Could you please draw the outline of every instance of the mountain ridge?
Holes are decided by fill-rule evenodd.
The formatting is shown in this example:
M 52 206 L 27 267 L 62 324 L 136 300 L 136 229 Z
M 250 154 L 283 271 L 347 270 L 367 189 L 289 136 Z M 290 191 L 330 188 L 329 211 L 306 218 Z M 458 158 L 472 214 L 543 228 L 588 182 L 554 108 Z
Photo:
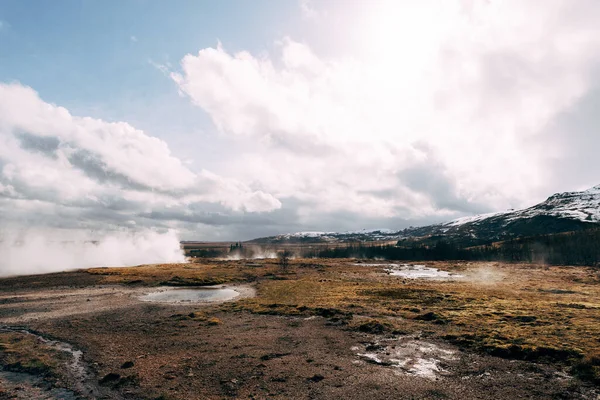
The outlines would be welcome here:
M 399 230 L 381 229 L 340 232 L 304 232 L 290 233 L 250 240 L 251 243 L 337 243 L 362 241 L 385 242 L 421 239 L 422 240 L 437 240 L 444 239 L 460 243 L 465 246 L 481 244 L 514 238 L 545 234 L 551 234 L 600 227 L 600 184 L 583 191 L 564 192 L 551 195 L 544 201 L 528 208 L 463 217 L 443 223 Z

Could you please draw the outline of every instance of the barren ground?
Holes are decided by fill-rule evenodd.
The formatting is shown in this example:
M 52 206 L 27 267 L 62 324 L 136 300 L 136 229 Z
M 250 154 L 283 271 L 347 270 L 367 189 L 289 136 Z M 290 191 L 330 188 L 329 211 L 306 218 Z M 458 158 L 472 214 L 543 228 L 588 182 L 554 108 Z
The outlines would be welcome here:
M 600 360 L 600 275 L 597 269 L 587 268 L 475 263 L 426 263 L 451 274 L 443 279 L 412 279 L 394 274 L 387 262 L 377 266 L 353 260 L 300 259 L 283 270 L 275 260 L 207 260 L 197 263 L 83 271 L 0 280 L 0 361 L 4 369 L 0 374 L 0 398 L 67 398 L 196 399 L 242 398 L 321 399 L 397 399 L 599 398 Z M 140 301 L 140 297 L 163 286 L 223 285 L 243 293 L 231 301 L 219 303 L 155 303 Z

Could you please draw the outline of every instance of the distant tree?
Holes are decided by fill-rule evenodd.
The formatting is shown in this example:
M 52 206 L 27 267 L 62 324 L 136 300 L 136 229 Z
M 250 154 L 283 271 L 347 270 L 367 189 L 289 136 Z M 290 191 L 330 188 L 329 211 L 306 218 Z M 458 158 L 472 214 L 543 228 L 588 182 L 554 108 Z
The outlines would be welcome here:
M 283 270 L 287 270 L 289 266 L 289 261 L 292 255 L 290 251 L 286 249 L 278 253 L 279 264 L 280 266 Z
M 508 236 L 503 240 L 472 245 L 469 240 L 463 241 L 440 238 L 410 239 L 401 239 L 394 245 L 382 245 L 359 243 L 353 243 L 343 247 L 311 249 L 305 256 L 332 258 L 381 258 L 391 260 L 456 260 L 518 262 L 531 262 L 539 264 L 560 265 L 583 265 L 600 267 L 600 229 L 593 228 L 571 232 L 523 237 L 512 237 Z
M 238 250 L 242 250 L 243 248 L 243 246 L 241 242 L 237 242 L 230 245 L 230 252 L 233 252 Z

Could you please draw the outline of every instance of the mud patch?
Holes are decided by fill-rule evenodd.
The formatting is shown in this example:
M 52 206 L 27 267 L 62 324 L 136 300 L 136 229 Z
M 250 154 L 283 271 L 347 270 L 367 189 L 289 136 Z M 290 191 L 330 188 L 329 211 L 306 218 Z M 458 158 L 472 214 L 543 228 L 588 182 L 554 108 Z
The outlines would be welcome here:
M 452 273 L 423 265 L 395 264 L 390 264 L 386 271 L 389 275 L 402 277 L 412 279 L 427 279 L 446 280 L 458 278 L 462 278 L 464 276 L 457 274 L 452 274 Z
M 412 279 L 446 280 L 449 280 L 457 278 L 463 278 L 463 275 L 451 273 L 446 271 L 431 267 L 427 267 L 426 265 L 415 264 L 375 263 L 355 263 L 354 266 L 377 267 L 384 267 L 387 274 L 391 276 L 395 276 Z
M 76 400 L 81 398 L 79 395 L 72 391 L 62 388 L 54 388 L 41 377 L 25 373 L 5 371 L 0 371 L 0 398 L 4 398 L 30 400 L 30 399 L 49 400 L 59 399 L 64 400 Z M 5 395 L 8 397 L 1 397 Z
M 420 377 L 428 379 L 436 379 L 441 376 L 449 375 L 448 367 L 454 362 L 458 361 L 457 351 L 452 349 L 442 347 L 436 344 L 416 339 L 412 337 L 401 337 L 392 339 L 386 339 L 376 342 L 353 347 L 352 349 L 362 361 L 393 368 L 400 374 Z

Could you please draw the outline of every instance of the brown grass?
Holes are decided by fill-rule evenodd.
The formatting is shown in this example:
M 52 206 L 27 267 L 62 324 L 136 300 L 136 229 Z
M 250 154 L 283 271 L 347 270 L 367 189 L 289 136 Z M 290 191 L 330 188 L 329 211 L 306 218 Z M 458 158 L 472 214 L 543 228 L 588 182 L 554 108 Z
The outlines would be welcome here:
M 257 297 L 224 304 L 222 310 L 287 315 L 321 315 L 356 329 L 373 320 L 385 327 L 385 331 L 417 332 L 451 341 L 459 345 L 502 357 L 563 362 L 573 366 L 573 371 L 588 380 L 600 379 L 600 272 L 596 269 L 581 267 L 553 267 L 491 263 L 427 263 L 438 268 L 466 275 L 466 279 L 455 281 L 430 281 L 405 279 L 385 275 L 382 268 L 354 265 L 355 260 L 293 260 L 286 271 L 282 271 L 275 260 L 207 261 L 191 264 L 163 265 L 116 269 L 94 269 L 89 272 L 104 275 L 106 283 L 181 284 L 207 284 L 231 282 L 256 282 Z
M 49 377 L 58 378 L 61 363 L 64 359 L 64 354 L 51 348 L 33 336 L 25 333 L 15 332 L 4 332 L 0 334 L 0 362 L 6 370 L 17 372 L 22 372 Z

